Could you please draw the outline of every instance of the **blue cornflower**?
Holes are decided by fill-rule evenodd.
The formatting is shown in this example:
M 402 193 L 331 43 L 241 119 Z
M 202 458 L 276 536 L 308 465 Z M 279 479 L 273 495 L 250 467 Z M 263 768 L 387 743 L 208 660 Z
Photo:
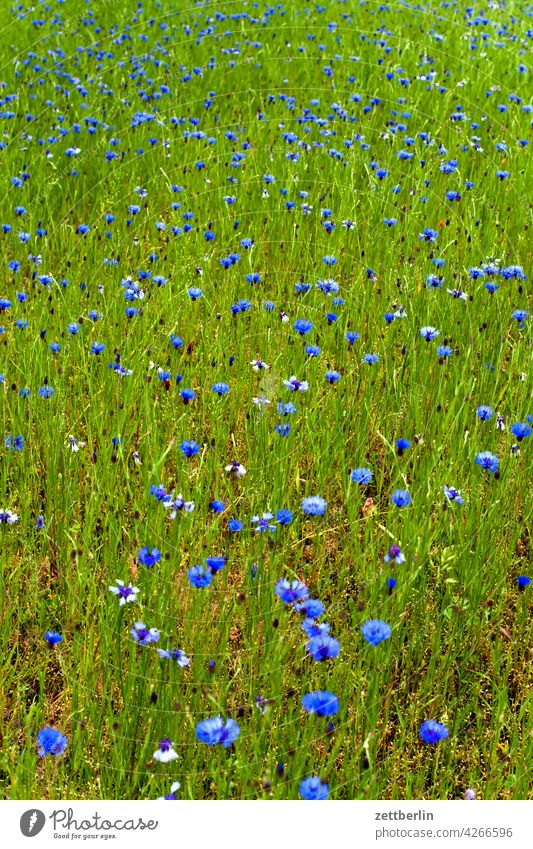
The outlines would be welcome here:
M 227 562 L 228 557 L 220 555 L 213 555 L 205 558 L 206 565 L 210 568 L 212 572 L 218 572 L 224 567 Z
M 437 355 L 442 358 L 444 359 L 449 357 L 453 354 L 453 350 L 450 346 L 444 345 L 443 346 L 439 346 L 437 349 Z
M 438 231 L 431 228 L 424 228 L 423 232 L 418 234 L 420 239 L 429 242 L 435 242 L 438 236 Z
M 321 781 L 320 777 L 316 776 L 309 776 L 309 777 L 301 781 L 299 787 L 299 791 L 302 798 L 309 800 L 327 800 L 329 793 L 329 785 Z
M 426 720 L 421 724 L 419 733 L 422 740 L 427 743 L 435 744 L 441 740 L 447 738 L 449 735 L 449 731 L 445 725 L 434 720 Z
M 196 735 L 197 739 L 210 745 L 214 745 L 220 743 L 227 747 L 233 744 L 239 735 L 240 729 L 236 721 L 230 718 L 225 721 L 219 716 L 203 720 L 198 723 L 196 727 Z
M 377 645 L 384 640 L 390 638 L 391 634 L 391 626 L 387 623 L 381 620 L 376 619 L 374 620 L 368 620 L 361 626 L 361 630 L 365 639 L 372 645 L 376 646 Z
M 141 645 L 146 645 L 153 642 L 157 642 L 160 636 L 159 631 L 154 628 L 147 628 L 145 624 L 139 621 L 134 623 L 134 626 L 131 628 L 130 633 L 135 642 L 137 642 Z
M 531 583 L 531 579 L 529 576 L 523 575 L 519 575 L 517 579 L 517 584 L 518 582 L 519 589 L 523 590 L 527 585 L 528 587 Z
M 154 496 L 157 501 L 163 501 L 170 500 L 171 495 L 167 493 L 163 485 L 162 484 L 156 485 L 151 485 L 149 490 L 149 494 Z
M 245 524 L 240 520 L 236 518 L 230 518 L 228 521 L 228 529 L 233 533 L 241 531 Z
M 225 383 L 221 382 L 217 382 L 212 385 L 212 391 L 216 394 L 221 395 L 229 393 L 229 385 Z
M 13 451 L 22 451 L 24 447 L 24 439 L 22 435 L 17 435 L 16 437 L 9 433 L 5 440 L 5 446 L 9 449 Z
M 301 505 L 304 512 L 310 515 L 324 515 L 327 507 L 327 503 L 321 496 L 310 496 L 303 499 Z
M 355 341 L 359 340 L 359 333 L 355 331 L 348 331 L 345 333 L 345 337 L 348 341 L 351 346 Z
M 305 353 L 309 356 L 319 356 L 321 352 L 321 350 L 319 346 L 311 344 L 305 346 Z
M 339 701 L 337 696 L 333 693 L 329 691 L 313 691 L 303 696 L 302 700 L 302 704 L 308 713 L 315 713 L 321 716 L 328 716 L 336 714 L 339 709 Z
M 150 551 L 147 546 L 143 546 L 138 552 L 138 560 L 141 564 L 146 566 L 151 567 L 157 563 L 161 558 L 161 552 L 155 546 Z
M 279 423 L 274 426 L 274 429 L 280 436 L 285 437 L 289 435 L 291 431 L 291 425 L 288 423 Z
M 210 507 L 212 511 L 216 513 L 220 513 L 224 511 L 225 507 L 225 503 L 221 500 L 216 499 L 210 502 Z
M 292 521 L 293 517 L 293 513 L 288 509 L 283 508 L 278 510 L 275 515 L 276 520 L 279 524 L 286 525 Z
M 190 287 L 187 291 L 192 301 L 195 301 L 200 298 L 203 294 L 203 292 L 201 288 L 197 287 Z
M 411 502 L 411 497 L 410 493 L 406 490 L 399 489 L 395 489 L 391 496 L 391 500 L 396 506 L 401 507 L 408 506 Z
M 409 448 L 411 444 L 409 439 L 404 438 L 400 438 L 396 440 L 396 445 L 397 451 L 399 456 L 401 456 L 405 450 Z
M 441 333 L 432 326 L 424 326 L 419 331 L 421 336 L 428 342 L 432 340 L 437 337 Z
M 56 353 L 60 351 L 60 344 L 56 342 L 53 342 L 49 344 L 49 348 L 52 352 Z
M 56 391 L 52 387 L 46 384 L 39 388 L 38 392 L 39 396 L 46 399 L 52 397 Z
M 372 480 L 373 476 L 373 472 L 369 469 L 364 467 L 353 469 L 350 474 L 352 481 L 361 485 L 366 485 Z
M 105 344 L 100 342 L 93 342 L 91 346 L 91 351 L 92 353 L 97 355 L 101 353 L 101 352 L 105 350 Z
M 340 651 L 340 642 L 326 633 L 322 633 L 311 638 L 307 645 L 308 652 L 311 654 L 316 661 L 321 661 L 329 658 L 333 658 L 337 657 Z
M 379 357 L 377 354 L 373 353 L 366 353 L 363 358 L 366 363 L 370 365 L 379 361 Z
M 306 634 L 310 638 L 329 633 L 330 628 L 330 624 L 326 622 L 317 623 L 314 619 L 309 618 L 305 618 L 302 623 L 302 629 Z
M 210 585 L 212 581 L 212 571 L 200 564 L 190 568 L 188 571 L 188 577 L 191 584 L 196 587 L 205 587 Z
M 252 303 L 246 299 L 239 299 L 236 303 L 231 306 L 231 309 L 234 314 L 238 314 L 238 313 L 247 311 L 252 308 Z
M 183 388 L 179 393 L 183 400 L 186 405 L 189 401 L 194 400 L 196 394 L 193 389 L 187 388 Z
M 341 376 L 339 372 L 335 370 L 330 370 L 326 371 L 325 376 L 326 380 L 331 384 L 335 383 L 335 382 L 339 381 Z
M 489 469 L 490 473 L 494 473 L 498 470 L 499 464 L 499 460 L 497 456 L 488 451 L 484 451 L 478 453 L 475 458 L 475 462 L 483 468 Z
M 487 420 L 491 418 L 494 412 L 493 408 L 487 405 L 482 405 L 477 408 L 477 414 L 479 418 L 483 420 Z
M 527 423 L 523 422 L 517 422 L 512 424 L 510 429 L 513 434 L 517 439 L 519 441 L 528 436 L 532 434 L 532 428 Z
M 308 597 L 309 593 L 307 586 L 302 582 L 295 579 L 291 582 L 286 579 L 280 579 L 276 584 L 275 589 L 275 593 L 286 605 L 297 601 L 304 600 Z
M 281 401 L 277 405 L 277 410 L 279 414 L 284 416 L 292 414 L 296 412 L 296 406 L 291 402 L 285 403 Z
M 50 726 L 44 726 L 38 733 L 37 737 L 38 749 L 38 754 L 42 757 L 48 754 L 58 755 L 64 753 L 67 747 L 68 739 L 64 734 Z
M 188 439 L 181 442 L 179 446 L 181 450 L 187 457 L 191 457 L 199 452 L 199 446 L 197 442 L 193 440 Z
M 174 334 L 169 334 L 169 338 L 173 347 L 176 348 L 180 348 L 183 346 L 183 342 L 182 338 L 178 335 Z
M 294 602 L 294 608 L 295 610 L 305 615 L 306 618 L 315 619 L 322 615 L 325 610 L 325 605 L 320 600 L 314 599 L 308 599 L 302 602 Z
M 312 321 L 305 319 L 297 319 L 294 323 L 293 327 L 301 336 L 311 331 L 313 327 Z
M 79 323 L 75 322 L 72 322 L 68 324 L 67 329 L 70 334 L 75 335 L 79 332 L 80 327 Z
M 512 313 L 513 318 L 515 318 L 518 322 L 521 327 L 530 313 L 526 310 L 520 309 L 515 309 Z
M 50 646 L 52 646 L 62 641 L 63 639 L 61 633 L 54 631 L 50 630 L 45 632 L 44 637 Z

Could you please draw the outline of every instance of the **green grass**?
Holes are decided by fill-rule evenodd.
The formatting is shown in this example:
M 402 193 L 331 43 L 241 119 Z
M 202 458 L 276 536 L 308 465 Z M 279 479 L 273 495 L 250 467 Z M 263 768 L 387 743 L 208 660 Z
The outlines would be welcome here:
M 512 318 L 514 308 L 527 309 L 529 280 L 502 279 L 493 296 L 467 270 L 491 258 L 531 273 L 530 155 L 517 141 L 531 136 L 526 74 L 518 72 L 531 21 L 518 3 L 486 14 L 509 29 L 466 25 L 464 7 L 329 3 L 324 13 L 296 0 L 261 23 L 264 7 L 244 3 L 144 5 L 135 22 L 136 3 L 93 2 L 94 20 L 70 0 L 17 17 L 6 8 L 0 38 L 4 101 L 3 135 L 1 220 L 14 230 L 0 235 L 1 291 L 14 304 L 0 316 L 1 413 L 4 434 L 24 435 L 23 452 L 1 449 L 0 506 L 19 513 L 16 525 L 0 524 L 2 672 L 0 781 L 4 798 L 156 798 L 180 780 L 179 798 L 297 798 L 301 777 L 316 773 L 329 783 L 331 798 L 454 799 L 473 786 L 481 799 L 526 798 L 531 789 L 531 595 L 517 586 L 517 576 L 531 574 L 531 436 L 512 457 L 510 425 L 531 414 L 531 332 Z M 336 660 L 318 664 L 308 655 L 299 617 L 273 594 L 279 577 L 300 578 L 322 602 L 342 652 Z M 242 730 L 234 748 L 209 747 L 195 740 L 196 722 L 215 715 L 236 717 Z M 192 659 L 185 670 L 158 658 L 155 646 L 137 647 L 128 632 L 136 619 L 161 630 L 160 647 L 181 647 Z M 168 279 L 163 287 L 145 279 L 141 314 L 127 319 L 121 278 L 145 268 Z M 314 688 L 335 691 L 342 705 L 330 734 L 327 718 L 304 715 L 300 697 Z M 186 570 L 209 555 L 225 553 L 229 561 L 206 590 L 190 587 Z M 172 520 L 148 490 L 158 483 L 196 503 L 195 511 Z M 35 735 L 48 724 L 70 737 L 64 757 L 39 759 Z M 284 507 L 292 509 L 295 520 L 271 534 L 252 531 L 249 517 Z M 392 638 L 374 648 L 364 641 L 359 627 L 373 617 L 391 623 Z M 446 723 L 451 736 L 436 747 L 421 743 L 418 726 L 429 717 Z M 345 304 L 337 307 L 317 287 L 298 295 L 296 281 L 337 280 Z M 121 610 L 107 587 L 119 577 L 141 590 L 138 602 Z M 197 397 L 184 406 L 173 379 L 167 388 L 157 377 L 156 366 L 181 375 Z M 288 438 L 274 432 L 280 399 L 297 404 Z M 151 759 L 161 737 L 171 737 L 181 758 L 166 766 Z M 300 500 L 318 493 L 329 502 L 325 517 L 304 517 Z M 206 138 L 185 138 L 171 117 L 198 117 Z M 151 571 L 136 562 L 140 546 L 158 546 L 164 557 Z M 473 462 L 484 449 L 500 457 L 499 480 Z M 407 561 L 391 570 L 383 559 L 391 543 L 400 543 Z M 462 489 L 466 504 L 443 507 L 443 484 Z M 351 468 L 370 466 L 375 479 L 364 488 L 350 481 Z M 309 392 L 291 394 L 281 382 L 293 375 L 309 381 Z M 412 504 L 399 510 L 389 499 L 396 487 L 410 490 Z M 295 318 L 310 318 L 315 328 L 303 340 L 292 330 Z M 161 122 L 129 126 L 135 111 L 156 112 Z M 107 367 L 117 350 L 132 375 L 122 378 Z M 200 454 L 187 460 L 178 445 L 189 437 L 200 444 Z M 236 457 L 249 471 L 240 481 L 223 470 Z M 47 629 L 61 630 L 64 640 L 51 651 L 42 636 Z M 312 147 L 307 151 L 282 141 L 282 132 L 294 132 Z M 418 333 L 425 324 L 441 330 L 438 339 L 427 344 Z M 402 304 L 408 315 L 387 325 L 382 315 Z M 210 389 L 215 380 L 230 383 L 230 395 L 218 399 Z M 475 415 L 480 403 L 494 406 L 494 418 L 484 423 Z M 441 364 L 435 349 L 447 339 L 455 354 Z M 442 291 L 425 288 L 429 273 L 445 275 Z M 194 213 L 189 233 L 172 234 L 188 210 Z M 244 140 L 251 143 L 239 168 L 229 163 Z M 139 91 L 152 92 L 167 84 L 171 93 L 144 102 Z M 322 207 L 333 209 L 334 232 L 323 229 Z M 248 297 L 253 309 L 233 317 L 230 307 Z M 50 400 L 38 397 L 45 375 L 56 392 Z M 434 245 L 418 239 L 425 226 L 439 231 Z M 454 174 L 441 173 L 440 162 L 455 158 L 460 165 Z M 307 107 L 328 124 L 296 120 Z M 235 250 L 242 259 L 228 270 L 219 261 Z M 393 447 L 400 435 L 412 440 L 403 457 Z M 256 375 L 248 363 L 259 357 L 271 368 Z M 456 286 L 474 297 L 465 302 L 445 293 Z M 489 40 L 472 51 L 469 39 L 490 31 Z M 243 532 L 229 533 L 227 519 L 242 518 Z M 342 372 L 336 386 L 323 379 L 327 368 Z M 225 500 L 223 516 L 209 510 L 212 498 Z M 41 286 L 31 272 L 52 274 L 52 285 Z M 192 303 L 186 288 L 199 285 L 205 295 Z M 68 445 L 69 433 L 86 444 L 75 454 Z M 204 69 L 185 83 L 181 66 Z M 272 402 L 262 411 L 251 400 L 262 393 Z M 9 182 L 25 170 L 31 175 L 19 189 Z M 318 343 L 321 356 L 308 359 L 304 346 Z M 84 126 L 88 115 L 101 122 L 93 135 Z M 351 348 L 344 337 L 349 328 L 361 335 Z M 358 120 L 335 117 L 334 102 Z M 450 120 L 460 103 L 470 120 Z M 259 694 L 270 701 L 265 715 L 255 705 Z M 184 339 L 179 351 L 168 342 L 170 332 Z M 392 573 L 399 583 L 389 596 L 385 581 Z M 460 202 L 446 201 L 446 190 L 461 191 Z M 90 352 L 94 340 L 107 346 L 98 357 Z M 374 351 L 380 361 L 369 367 L 362 356 Z M 264 197 L 264 173 L 277 177 Z M 415 152 L 412 162 L 397 158 L 401 149 Z M 390 172 L 380 182 L 370 162 Z M 262 273 L 257 285 L 244 279 L 252 270 Z M 45 530 L 35 530 L 36 515 L 45 514 Z M 506 431 L 496 429 L 496 412 L 505 417 Z M 436 83 L 415 79 L 435 69 Z M 21 261 L 20 273 L 7 269 L 11 258 Z M 92 228 L 84 237 L 75 231 L 81 222 Z M 214 27 L 196 43 L 198 27 Z M 392 134 L 390 119 L 407 126 Z M 204 240 L 209 221 L 217 238 Z M 37 268 L 27 253 L 43 256 Z M 49 232 L 35 237 L 39 221 Z M 436 141 L 424 146 L 420 131 Z M 298 163 L 284 154 L 300 150 Z

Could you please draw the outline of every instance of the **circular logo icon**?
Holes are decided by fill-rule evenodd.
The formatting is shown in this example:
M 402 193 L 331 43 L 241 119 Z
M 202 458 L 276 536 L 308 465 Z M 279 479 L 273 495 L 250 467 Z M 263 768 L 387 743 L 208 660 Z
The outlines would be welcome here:
M 35 809 L 30 809 L 23 813 L 20 819 L 20 829 L 23 835 L 27 837 L 33 837 L 40 833 L 44 826 L 46 821 L 45 815 L 41 810 Z

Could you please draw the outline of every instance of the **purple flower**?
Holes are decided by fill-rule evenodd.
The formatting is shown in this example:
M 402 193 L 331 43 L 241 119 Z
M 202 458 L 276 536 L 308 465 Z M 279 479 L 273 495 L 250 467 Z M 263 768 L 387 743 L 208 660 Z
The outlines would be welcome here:
M 398 565 L 405 562 L 405 557 L 402 552 L 398 545 L 391 545 L 388 552 L 384 557 L 385 562 L 390 562 L 391 560 Z
M 157 642 L 160 635 L 158 630 L 154 628 L 147 628 L 143 622 L 136 622 L 130 631 L 132 638 L 141 645 L 146 645 L 153 642 Z

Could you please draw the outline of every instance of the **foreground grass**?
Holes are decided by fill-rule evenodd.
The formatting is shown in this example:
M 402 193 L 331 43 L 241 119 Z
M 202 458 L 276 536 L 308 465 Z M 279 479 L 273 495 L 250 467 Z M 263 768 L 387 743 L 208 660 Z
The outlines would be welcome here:
M 5 331 L 0 338 L 2 416 L 5 434 L 24 436 L 23 451 L 2 450 L 0 507 L 17 512 L 18 523 L 1 527 L 3 661 L 1 782 L 8 798 L 151 798 L 163 795 L 177 778 L 180 798 L 297 798 L 300 779 L 316 773 L 329 783 L 331 798 L 458 798 L 471 786 L 481 798 L 524 798 L 529 794 L 531 635 L 530 590 L 520 591 L 518 576 L 530 574 L 531 467 L 528 437 L 512 452 L 511 422 L 524 422 L 531 409 L 531 339 L 528 323 L 515 321 L 512 310 L 527 309 L 528 279 L 498 276 L 494 295 L 467 271 L 486 262 L 531 269 L 530 210 L 523 198 L 532 170 L 526 146 L 531 120 L 524 106 L 527 76 L 518 70 L 529 21 L 514 3 L 499 11 L 510 28 L 473 51 L 474 27 L 465 25 L 463 4 L 425 10 L 332 3 L 322 12 L 294 2 L 276 13 L 237 4 L 164 8 L 148 1 L 136 16 L 136 4 L 95 3 L 85 17 L 72 2 L 42 12 L 43 26 L 11 14 L 2 33 L 6 102 L 3 195 L 0 218 L 14 229 L 1 235 Z M 339 658 L 318 664 L 308 653 L 300 615 L 284 606 L 273 591 L 279 577 L 304 580 L 342 646 Z M 215 715 L 236 717 L 242 731 L 234 747 L 217 750 L 195 740 L 196 722 Z M 162 632 L 158 647 L 181 647 L 192 660 L 183 670 L 128 636 L 137 619 Z M 333 719 L 304 715 L 300 697 L 314 688 L 334 691 L 342 707 Z M 48 723 L 69 735 L 64 757 L 39 759 L 35 742 L 37 730 Z M 228 562 L 205 590 L 190 586 L 186 570 L 213 554 L 227 554 Z M 149 490 L 156 484 L 195 503 L 195 510 L 173 520 Z M 251 516 L 291 508 L 294 520 L 271 533 L 254 531 Z M 359 626 L 374 617 L 392 624 L 392 637 L 375 648 L 364 642 Z M 421 743 L 418 726 L 430 717 L 447 724 L 450 737 L 436 748 Z M 118 578 L 140 587 L 139 601 L 120 610 L 107 587 Z M 181 758 L 166 766 L 152 760 L 160 738 L 171 737 Z M 304 516 L 301 498 L 319 493 L 328 503 L 325 516 Z M 479 467 L 473 458 L 486 449 L 500 457 L 498 477 Z M 126 301 L 121 280 L 129 275 L 146 291 L 143 300 Z M 163 553 L 153 570 L 139 564 L 137 553 L 144 544 Z M 341 305 L 313 284 L 332 276 L 340 286 Z M 393 542 L 401 545 L 406 562 L 391 568 L 383 558 Z M 349 476 L 357 466 L 373 469 L 373 482 L 360 487 Z M 460 488 L 466 503 L 444 505 L 443 485 Z M 399 509 L 389 498 L 396 487 L 410 491 L 412 504 Z M 308 392 L 291 393 L 282 382 L 294 375 L 309 382 Z M 310 318 L 314 329 L 303 338 L 292 327 L 296 318 Z M 179 447 L 184 438 L 198 441 L 199 453 L 186 459 Z M 279 419 L 277 401 L 295 401 L 296 413 Z M 239 480 L 224 469 L 235 458 L 248 469 Z M 108 367 L 118 353 L 131 375 L 122 377 Z M 43 632 L 61 630 L 63 641 L 49 650 Z M 145 110 L 159 118 L 131 126 L 134 113 Z M 441 333 L 428 344 L 418 331 L 429 324 Z M 218 398 L 210 389 L 217 380 L 229 384 L 229 394 Z M 475 415 L 481 403 L 495 408 L 488 422 Z M 444 275 L 442 290 L 428 288 L 429 274 Z M 226 270 L 219 261 L 234 251 L 242 258 Z M 248 298 L 252 309 L 235 315 L 230 306 Z M 437 230 L 435 243 L 418 238 L 426 226 Z M 290 131 L 311 146 L 306 149 L 282 138 Z M 440 363 L 436 347 L 451 345 L 453 355 Z M 49 399 L 38 396 L 46 377 L 55 391 Z M 256 374 L 249 363 L 259 357 L 271 367 Z M 445 288 L 465 290 L 472 300 L 450 297 Z M 197 392 L 187 405 L 178 393 L 184 386 Z M 441 163 L 456 158 L 458 170 L 443 174 Z M 412 442 L 401 456 L 394 445 L 401 436 Z M 292 425 L 286 438 L 273 429 L 280 421 Z M 244 521 L 242 532 L 229 531 L 230 517 Z M 272 402 L 260 410 L 251 399 L 262 394 Z M 328 368 L 341 374 L 332 386 L 323 377 Z M 18 187 L 8 181 L 25 171 L 31 175 Z M 192 285 L 204 291 L 195 302 L 186 293 Z M 310 342 L 322 349 L 316 358 L 304 353 Z M 226 504 L 222 514 L 209 509 L 214 498 Z M 294 289 L 300 280 L 314 285 L 306 294 Z M 183 347 L 173 348 L 168 335 L 181 335 Z M 407 316 L 385 322 L 403 304 Z M 93 341 L 106 344 L 99 356 L 90 352 Z M 349 329 L 360 334 L 351 346 L 344 336 Z M 469 120 L 451 119 L 461 105 Z M 72 452 L 69 434 L 85 444 Z M 435 69 L 435 81 L 415 79 Z

